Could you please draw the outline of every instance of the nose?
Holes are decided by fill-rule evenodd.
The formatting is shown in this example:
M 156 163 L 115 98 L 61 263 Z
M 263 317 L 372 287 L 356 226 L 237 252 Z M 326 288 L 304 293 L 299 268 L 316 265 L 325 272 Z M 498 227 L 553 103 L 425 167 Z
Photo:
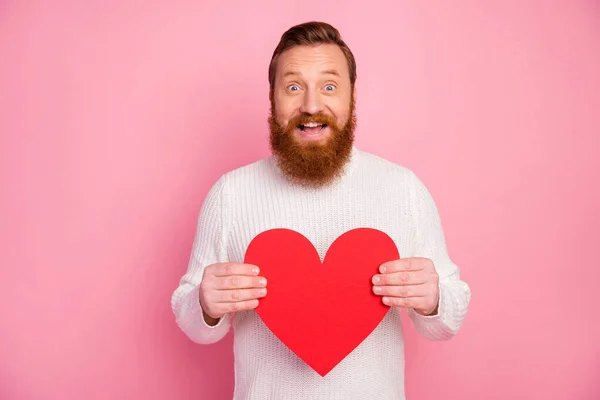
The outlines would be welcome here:
M 312 89 L 306 91 L 303 100 L 300 112 L 310 114 L 316 114 L 323 111 L 324 105 L 320 95 L 316 90 Z

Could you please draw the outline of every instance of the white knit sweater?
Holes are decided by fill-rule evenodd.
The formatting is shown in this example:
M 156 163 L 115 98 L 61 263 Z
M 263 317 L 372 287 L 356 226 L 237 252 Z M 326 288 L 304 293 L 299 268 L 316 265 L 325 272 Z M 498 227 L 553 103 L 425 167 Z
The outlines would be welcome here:
M 369 227 L 384 231 L 394 240 L 402 258 L 418 256 L 432 259 L 440 277 L 440 305 L 438 315 L 426 317 L 409 310 L 408 314 L 421 336 L 433 340 L 447 340 L 458 332 L 466 315 L 471 295 L 469 286 L 459 279 L 459 270 L 447 254 L 444 236 L 436 205 L 427 189 L 411 170 L 354 148 L 342 178 L 333 185 L 320 189 L 308 189 L 295 186 L 285 180 L 272 156 L 224 174 L 209 191 L 200 212 L 191 258 L 187 271 L 173 294 L 171 302 L 178 326 L 192 341 L 202 344 L 214 343 L 223 338 L 233 325 L 234 331 L 235 380 L 234 399 L 317 400 L 391 400 L 404 399 L 404 355 L 402 330 L 399 309 L 392 308 L 373 332 L 349 355 L 324 377 L 317 374 L 271 333 L 254 310 L 226 316 L 213 328 L 205 323 L 199 301 L 199 286 L 205 266 L 219 262 L 243 262 L 246 249 L 252 239 L 263 231 L 274 228 L 288 228 L 300 232 L 314 244 L 322 260 L 331 243 L 343 233 L 354 228 Z

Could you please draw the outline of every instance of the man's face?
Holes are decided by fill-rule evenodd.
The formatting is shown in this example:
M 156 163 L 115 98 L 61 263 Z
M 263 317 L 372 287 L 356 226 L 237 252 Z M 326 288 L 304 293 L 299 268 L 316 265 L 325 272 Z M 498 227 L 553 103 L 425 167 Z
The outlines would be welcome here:
M 315 186 L 320 186 L 329 182 L 338 175 L 350 155 L 355 125 L 353 89 L 350 80 L 347 60 L 339 47 L 333 44 L 324 44 L 316 46 L 297 46 L 282 53 L 277 60 L 275 82 L 272 95 L 271 114 L 269 119 L 271 134 L 271 146 L 287 177 L 299 183 Z

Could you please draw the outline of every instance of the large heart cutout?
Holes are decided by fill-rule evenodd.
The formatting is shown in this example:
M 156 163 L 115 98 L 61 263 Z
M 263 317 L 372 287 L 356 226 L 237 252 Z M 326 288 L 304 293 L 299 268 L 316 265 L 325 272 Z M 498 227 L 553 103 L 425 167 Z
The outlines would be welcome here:
M 259 266 L 261 271 L 260 275 L 267 279 L 267 296 L 261 299 L 256 312 L 274 335 L 321 376 L 325 376 L 363 341 L 379 324 L 389 309 L 372 290 L 372 276 L 378 273 L 379 266 L 384 262 L 399 259 L 399 253 L 393 240 L 384 232 L 369 228 L 358 228 L 347 232 L 337 238 L 328 250 L 322 264 L 317 251 L 309 240 L 298 232 L 287 229 L 272 229 L 261 233 L 254 238 L 247 249 L 244 262 Z

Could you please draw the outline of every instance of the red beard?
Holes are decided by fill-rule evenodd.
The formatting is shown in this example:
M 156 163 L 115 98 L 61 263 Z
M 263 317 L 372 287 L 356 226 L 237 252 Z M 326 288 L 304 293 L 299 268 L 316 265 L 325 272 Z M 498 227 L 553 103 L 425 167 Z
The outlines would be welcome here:
M 352 98 L 348 120 L 340 130 L 336 121 L 332 116 L 321 114 L 302 114 L 289 121 L 286 127 L 282 127 L 275 119 L 275 110 L 272 102 L 271 113 L 268 120 L 270 129 L 270 146 L 282 172 L 291 182 L 304 186 L 315 187 L 321 187 L 329 184 L 339 177 L 343 172 L 344 168 L 350 157 L 354 140 L 354 133 L 356 122 L 354 98 Z M 294 130 L 300 125 L 310 121 L 327 125 L 330 131 L 329 137 L 325 139 L 326 143 L 322 144 L 309 142 L 301 143 L 294 136 Z

